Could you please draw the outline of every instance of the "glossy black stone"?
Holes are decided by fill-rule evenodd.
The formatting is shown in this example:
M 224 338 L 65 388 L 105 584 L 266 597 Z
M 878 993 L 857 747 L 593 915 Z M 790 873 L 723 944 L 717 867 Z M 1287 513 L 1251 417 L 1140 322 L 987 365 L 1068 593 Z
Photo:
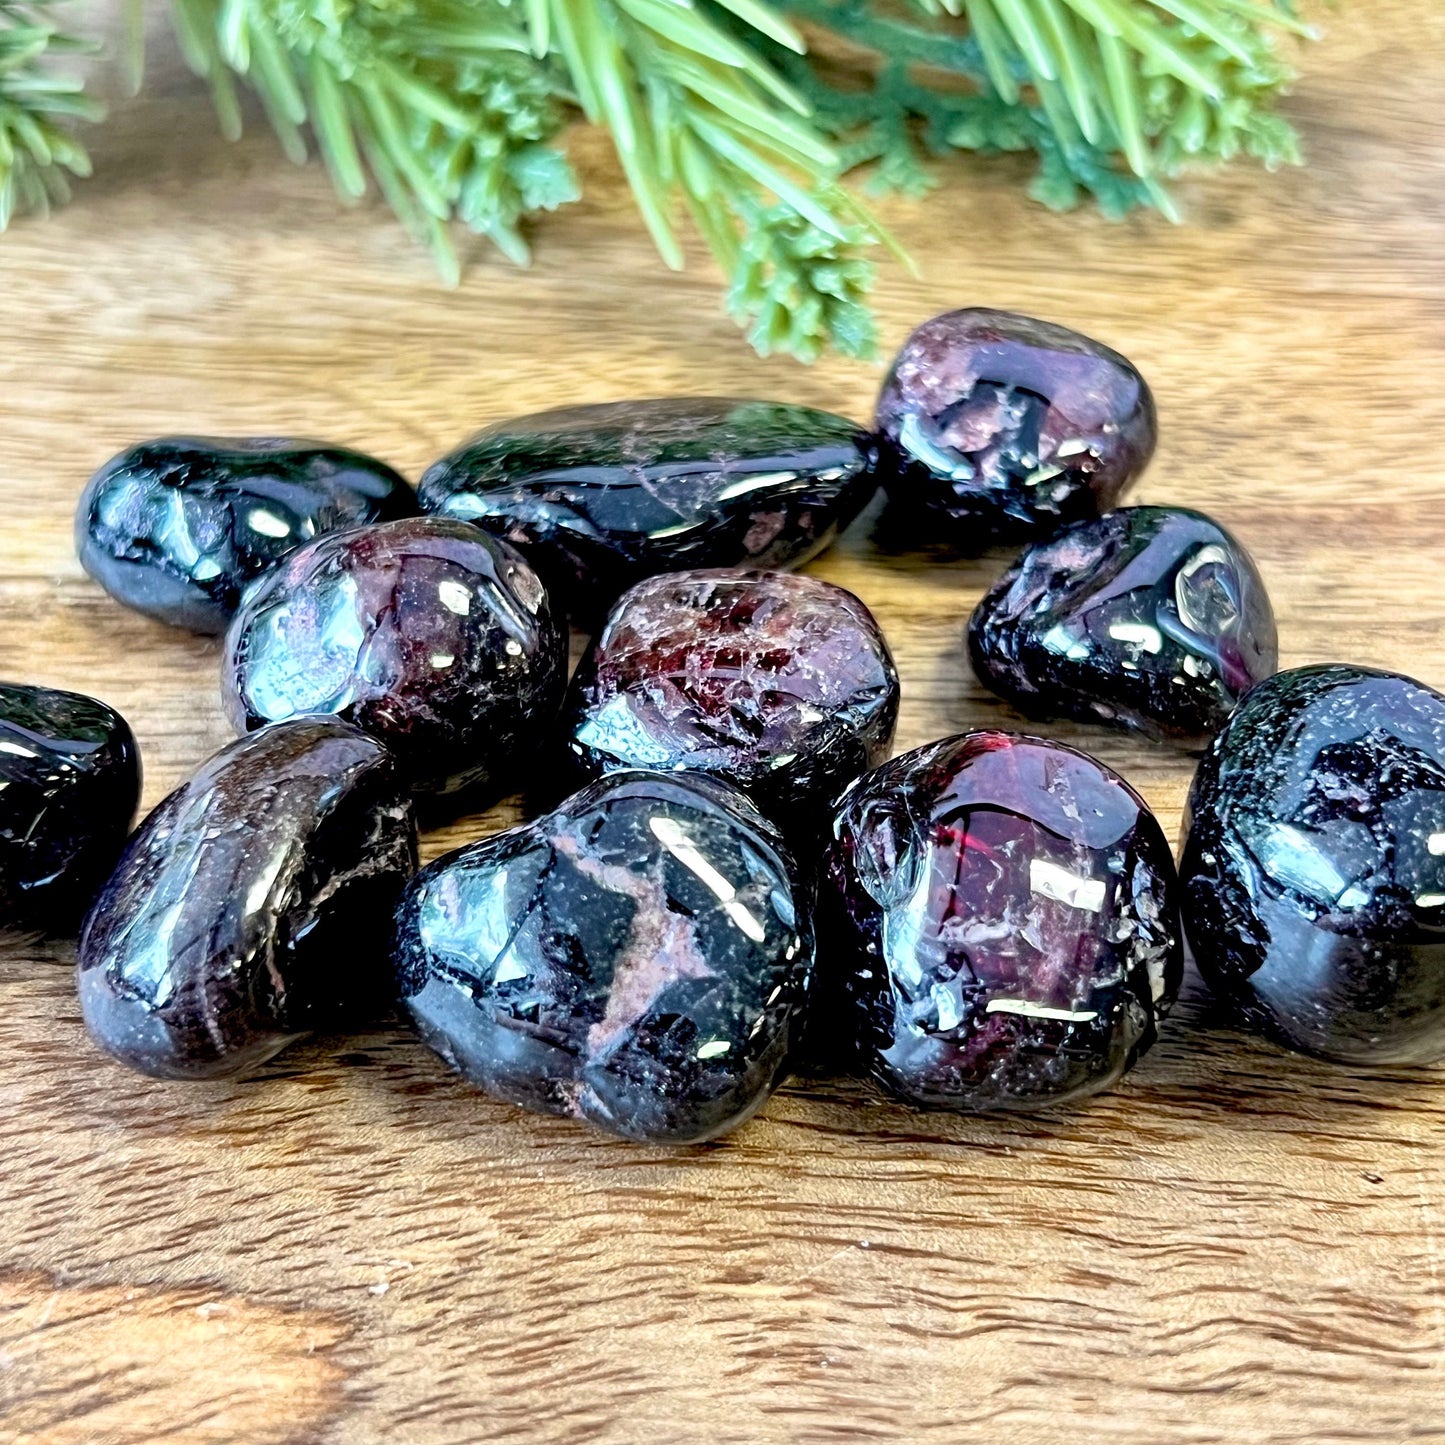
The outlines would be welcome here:
M 1337 664 L 1280 672 L 1248 694 L 1204 758 L 1190 793 L 1181 869 L 1187 936 L 1202 975 L 1253 1024 L 1293 1047 L 1348 1063 L 1417 1064 L 1445 1059 L 1445 697 L 1407 677 Z
M 743 789 L 795 840 L 830 815 L 830 805 L 850 780 L 888 755 L 899 704 L 899 681 L 888 647 L 871 613 L 854 594 L 813 577 L 779 572 L 697 570 L 645 579 L 620 598 L 574 676 L 567 715 L 571 747 L 580 769 L 587 777 L 631 767 L 704 772 Z
M 311 718 L 278 725 L 229 745 L 152 812 L 135 834 L 88 918 L 81 941 L 78 986 L 85 1023 L 98 1044 L 122 1063 L 157 1077 L 199 1079 L 234 1075 L 254 1068 L 311 1029 L 365 1020 L 392 997 L 386 945 L 396 899 L 416 868 L 416 835 L 410 805 L 394 764 L 383 745 L 337 718 Z
M 882 389 L 877 409 L 883 476 L 894 503 L 893 531 L 915 543 L 974 554 L 999 541 L 1023 541 L 1049 535 L 1065 524 L 1107 511 L 1150 461 L 1156 441 L 1155 407 L 1149 388 L 1136 368 L 1119 353 L 1068 328 L 1003 311 L 973 308 L 938 315 L 915 330 L 900 351 Z
M 649 575 L 697 567 L 799 565 L 829 545 L 877 492 L 872 441 L 863 429 L 839 416 L 800 406 L 712 397 L 659 399 L 566 408 L 504 422 L 488 428 L 428 470 L 419 487 L 423 508 L 477 524 L 519 546 L 538 569 L 558 602 L 590 626 L 625 589 Z
M 1084 1097 L 1112 1084 L 1154 1043 L 1157 1022 L 1177 994 L 1183 966 L 1173 856 L 1155 818 L 1129 785 L 1094 760 L 1057 742 L 984 731 L 950 738 L 896 758 L 858 779 L 842 800 L 819 898 L 819 973 L 808 1050 L 814 1061 L 852 1062 L 912 1105 L 961 1111 L 1031 1109 Z
M 416 792 L 436 795 L 517 783 L 513 764 L 549 729 L 561 705 L 566 673 L 567 641 L 535 573 L 509 546 L 464 523 L 436 517 L 420 517 L 328 534 L 297 550 L 251 588 L 227 635 L 222 676 L 226 712 L 239 731 L 300 715 L 331 713 L 345 718 L 389 744 Z
M 575 1117 L 627 1138 L 667 1144 L 695 1143 L 734 1128 L 758 1108 L 781 1079 L 804 1005 L 813 951 L 807 914 L 790 881 L 790 862 L 775 831 L 740 793 L 705 778 L 629 772 L 593 783 L 547 817 L 452 853 L 418 875 L 399 907 L 396 960 L 402 996 L 421 1035 L 449 1064 L 493 1095 L 532 1110 Z
M 29 685 L 0 683 L 0 929 L 15 926 L 62 934 L 74 931 L 121 850 L 140 799 L 141 758 L 129 726 L 119 714 L 101 702 L 78 694 Z
M 297 546 L 329 530 L 416 514 L 416 496 L 402 477 L 382 462 L 347 448 L 304 440 L 167 437 L 135 445 L 112 459 L 92 478 L 81 497 L 76 520 L 76 545 L 84 569 L 119 601 L 159 620 L 201 633 L 223 633 L 247 583 Z
M 986 686 L 1032 718 L 1065 717 L 1138 731 L 1155 738 L 1201 748 L 1220 730 L 1244 692 L 1275 670 L 1278 659 L 1276 627 L 1265 587 L 1247 551 L 1226 531 L 1202 513 L 1169 507 L 1133 507 L 1083 522 L 1029 548 L 981 601 L 969 624 L 968 639 L 974 672 Z

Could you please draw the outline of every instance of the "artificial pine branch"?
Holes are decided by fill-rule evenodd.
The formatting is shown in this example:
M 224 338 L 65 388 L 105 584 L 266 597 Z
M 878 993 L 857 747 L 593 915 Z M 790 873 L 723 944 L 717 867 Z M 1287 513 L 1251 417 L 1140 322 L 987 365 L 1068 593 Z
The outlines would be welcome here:
M 866 247 L 886 238 L 837 177 L 867 165 L 873 185 L 921 193 L 936 181 L 929 161 L 952 150 L 1033 151 L 1040 162 L 1032 193 L 1054 208 L 1091 196 L 1110 215 L 1147 203 L 1173 214 L 1166 182 L 1189 163 L 1250 155 L 1270 165 L 1297 159 L 1294 134 L 1273 108 L 1291 74 L 1275 48 L 1284 34 L 1307 35 L 1291 0 L 170 0 L 175 28 L 188 62 L 210 81 L 224 132 L 239 133 L 238 81 L 256 92 L 287 155 L 302 161 L 314 142 L 343 198 L 356 199 L 374 182 L 403 220 L 433 247 L 445 276 L 459 273 L 450 232 L 458 222 L 525 263 L 524 219 L 577 197 L 576 179 L 555 142 L 574 108 L 609 129 L 641 214 L 666 264 L 682 265 L 679 221 L 689 218 L 731 280 L 727 304 L 761 352 L 870 354 L 873 343 Z M 53 0 L 0 0 L 0 227 L 16 204 L 38 209 L 63 192 L 63 169 L 85 174 L 86 160 L 67 123 L 94 115 L 75 84 L 49 75 L 43 58 L 75 46 L 39 20 Z M 807 46 L 795 21 L 822 41 Z M 129 0 L 138 35 L 140 0 Z
M 585 114 L 608 125 L 642 213 L 667 264 L 682 265 L 675 224 L 679 198 L 732 282 L 728 303 L 760 351 L 783 350 L 810 360 L 827 347 L 852 356 L 871 355 L 874 334 L 860 302 L 872 275 L 859 253 L 875 236 L 864 214 L 832 183 L 840 162 L 832 147 L 809 120 L 809 106 L 757 52 L 762 43 L 798 55 L 805 45 L 789 24 L 760 0 L 723 0 L 713 13 L 673 0 L 538 0 L 548 6 L 545 23 L 563 55 Z M 726 13 L 730 28 L 713 18 Z
M 1191 162 L 1222 162 L 1246 153 L 1270 166 L 1298 161 L 1297 137 L 1272 108 L 1293 75 L 1274 49 L 1279 34 L 1308 35 L 1289 0 L 953 0 L 949 13 L 925 0 L 901 14 L 874 0 L 782 0 L 789 13 L 873 54 L 872 64 L 843 72 L 776 51 L 770 57 L 808 99 L 850 166 L 873 163 L 877 181 L 918 195 L 933 183 L 926 158 L 952 151 L 1034 151 L 1040 163 L 1032 194 L 1055 209 L 1071 208 L 1087 193 L 1111 216 L 1146 204 L 1175 215 L 1165 183 Z
M 57 30 L 46 18 L 52 0 L 0 0 L 0 232 L 17 209 L 45 212 L 51 204 L 69 198 L 66 173 L 81 176 L 91 173 L 88 156 L 69 128 L 74 121 L 99 119 L 100 109 L 84 95 L 81 82 L 73 76 L 54 73 L 49 63 L 52 58 L 86 52 L 92 47 Z
M 518 224 L 525 215 L 559 206 L 578 197 L 577 183 L 563 155 L 546 144 L 563 127 L 569 89 L 557 63 L 533 56 L 527 30 L 514 10 L 490 0 L 172 0 L 177 31 L 190 64 L 211 81 L 224 127 L 234 134 L 241 124 L 231 79 L 238 75 L 257 93 L 286 153 L 297 162 L 307 158 L 307 132 L 313 137 L 340 195 L 349 202 L 365 193 L 370 175 L 403 221 L 432 246 L 444 275 L 454 281 L 460 273 L 448 226 L 455 220 L 490 238 L 512 259 L 525 264 L 529 253 Z

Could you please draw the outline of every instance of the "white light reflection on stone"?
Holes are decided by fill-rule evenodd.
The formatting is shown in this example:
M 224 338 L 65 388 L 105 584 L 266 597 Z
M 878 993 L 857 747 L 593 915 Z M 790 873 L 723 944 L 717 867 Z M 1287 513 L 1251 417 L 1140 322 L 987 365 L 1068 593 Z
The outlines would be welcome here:
M 262 508 L 255 508 L 248 514 L 248 523 L 252 530 L 262 535 L 277 539 L 285 539 L 291 535 L 292 528 L 285 520 Z
M 737 901 L 735 888 L 705 857 L 674 820 L 665 816 L 655 816 L 649 822 L 650 831 L 667 850 L 706 885 L 722 903 L 726 914 L 743 933 L 754 942 L 762 943 L 766 935 L 763 927 L 747 908 Z
M 1110 624 L 1108 631 L 1111 637 L 1124 643 L 1137 645 L 1144 651 L 1151 654 L 1158 654 L 1162 648 L 1162 636 L 1157 628 L 1149 624 L 1120 621 Z
M 438 583 L 438 597 L 444 607 L 456 615 L 465 617 L 471 613 L 471 594 L 467 587 L 451 579 Z
M 1080 877 L 1045 859 L 1035 858 L 1030 860 L 1030 887 L 1033 892 L 1087 912 L 1096 913 L 1101 911 L 1106 897 L 1107 885 L 1104 879 Z
M 1005 1013 L 1029 1017 L 1069 1022 L 1092 1022 L 1098 1017 L 1097 1011 L 1081 1010 L 1076 1011 L 1035 1004 L 1027 1000 L 1008 998 L 997 998 L 989 1001 L 986 1006 L 986 1013 Z
M 718 495 L 718 501 L 729 500 L 762 488 L 787 485 L 797 480 L 797 473 L 792 471 L 756 474 L 742 479 L 723 489 Z

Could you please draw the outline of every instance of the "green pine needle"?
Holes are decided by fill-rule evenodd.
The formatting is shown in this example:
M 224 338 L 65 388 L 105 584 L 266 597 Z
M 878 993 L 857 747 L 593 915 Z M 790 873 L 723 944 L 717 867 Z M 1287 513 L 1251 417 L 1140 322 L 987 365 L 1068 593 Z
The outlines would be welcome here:
M 1054 209 L 1068 209 L 1088 195 L 1111 217 L 1145 204 L 1177 217 L 1165 184 L 1190 164 L 1226 161 L 1244 153 L 1271 167 L 1299 161 L 1297 136 L 1273 107 L 1294 76 L 1278 52 L 1280 37 L 1309 35 L 1287 0 L 957 0 L 958 19 L 930 0 L 917 0 L 914 19 L 886 13 L 872 0 L 785 0 L 789 13 L 874 54 L 874 65 L 844 73 L 795 60 L 779 48 L 770 55 L 813 104 L 818 118 L 852 164 L 872 164 L 876 184 L 918 195 L 933 182 L 929 159 L 955 149 L 986 152 L 1034 151 L 1040 165 L 1031 194 Z
M 1311 35 L 1291 0 L 170 0 L 174 26 L 186 60 L 210 82 L 224 133 L 240 133 L 239 83 L 255 91 L 285 153 L 298 161 L 317 150 L 346 201 L 376 186 L 454 281 L 460 272 L 452 232 L 463 226 L 525 264 L 527 218 L 577 199 L 578 183 L 556 140 L 576 111 L 608 128 L 642 216 L 666 265 L 682 266 L 687 218 L 729 278 L 727 305 L 757 348 L 812 359 L 828 348 L 856 357 L 872 354 L 869 246 L 898 250 L 837 177 L 866 166 L 868 187 L 922 195 L 938 182 L 932 162 L 951 151 L 1033 152 L 1039 165 L 1030 192 L 1055 209 L 1091 198 L 1110 216 L 1144 204 L 1175 215 L 1166 183 L 1187 166 L 1249 156 L 1269 166 L 1298 161 L 1297 139 L 1274 105 L 1293 77 L 1280 44 Z M 58 0 L 0 0 L 0 228 L 18 207 L 43 210 L 89 162 L 70 127 L 98 115 L 74 80 L 53 74 L 50 58 L 81 48 L 47 21 Z M 140 0 L 131 0 L 125 65 L 140 83 Z M 806 24 L 822 56 L 803 42 Z
M 728 309 L 747 331 L 749 341 L 762 356 L 781 351 L 810 363 L 829 348 L 849 358 L 872 359 L 876 349 L 876 329 L 865 299 L 873 281 L 873 266 L 857 253 L 870 237 L 866 230 L 854 227 L 839 238 L 824 232 L 783 203 L 748 215 L 728 296 Z
M 43 213 L 69 196 L 67 174 L 82 177 L 90 174 L 89 156 L 71 131 L 74 122 L 98 120 L 101 109 L 84 95 L 81 82 L 73 76 L 55 72 L 51 63 L 57 57 L 86 53 L 91 47 L 60 32 L 48 19 L 53 0 L 0 0 L 0 231 L 4 230 L 19 209 Z

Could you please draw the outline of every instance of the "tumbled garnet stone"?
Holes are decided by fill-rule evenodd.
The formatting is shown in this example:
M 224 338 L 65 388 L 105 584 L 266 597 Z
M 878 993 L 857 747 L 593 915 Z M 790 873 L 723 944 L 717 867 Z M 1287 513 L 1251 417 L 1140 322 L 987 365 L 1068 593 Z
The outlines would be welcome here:
M 141 758 L 129 725 L 115 710 L 87 696 L 35 686 L 0 683 L 0 928 L 17 926 L 64 934 L 74 931 L 120 852 L 139 801 L 141 785 Z
M 848 781 L 887 756 L 899 706 L 898 678 L 887 646 L 869 610 L 852 593 L 815 578 L 779 572 L 699 570 L 647 578 L 621 597 L 574 676 L 567 714 L 572 750 L 587 777 L 631 767 L 704 772 L 740 787 L 784 828 L 816 822 Z
M 742 794 L 706 778 L 629 771 L 593 783 L 547 817 L 456 851 L 420 873 L 398 911 L 396 958 L 401 995 L 421 1035 L 446 1061 L 492 1095 L 533 1110 L 576 1117 L 628 1138 L 676 1145 L 725 1133 L 753 1113 L 781 1080 L 802 1012 L 812 959 L 810 926 L 779 836 Z
M 1262 581 L 1247 551 L 1225 530 L 1201 513 L 1179 508 L 1133 506 L 1069 527 L 1055 538 L 1032 545 L 981 601 L 969 624 L 968 637 L 974 672 L 985 685 L 1030 717 L 1065 717 L 1144 732 L 1155 738 L 1201 748 L 1219 731 L 1244 692 L 1276 669 L 1278 653 L 1274 616 Z
M 1002 311 L 975 308 L 946 313 L 923 324 L 907 339 L 886 380 L 876 409 L 883 478 L 895 502 L 898 525 L 917 544 L 942 544 L 962 552 L 978 552 L 996 541 L 1023 540 L 1049 535 L 1064 524 L 1109 510 L 1150 459 L 1156 442 L 1155 408 L 1150 390 L 1135 366 L 1109 348 L 1067 328 Z
M 519 547 L 536 566 L 560 605 L 591 627 L 626 588 L 650 574 L 698 567 L 799 565 L 823 549 L 859 513 L 877 490 L 873 441 L 859 425 L 832 414 L 797 405 L 711 397 L 654 399 L 563 408 L 492 425 L 429 469 L 418 489 L 424 509 L 475 523 Z
M 298 546 L 329 530 L 416 514 L 416 497 L 402 477 L 386 464 L 351 449 L 303 440 L 166 437 L 136 445 L 116 456 L 93 477 L 82 496 L 76 518 L 76 547 L 85 570 L 120 601 L 159 620 L 203 633 L 224 633 L 246 584 Z
M 813 1062 L 851 1060 L 903 1099 L 921 1107 L 960 1110 L 1027 1109 L 1078 1098 L 1111 1085 L 1154 1042 L 1157 1023 L 1178 991 L 1182 959 L 1172 853 L 1153 815 L 1132 788 L 1096 761 L 1062 744 L 994 731 L 951 738 L 901 756 L 861 777 L 844 797 L 826 864 L 818 915 L 818 1013 L 809 1030 Z
M 1186 927 L 1192 951 L 1206 980 L 1257 1025 L 1293 1047 L 1345 1062 L 1417 1064 L 1445 1059 L 1445 696 L 1403 676 L 1351 666 L 1304 667 L 1278 674 L 1249 692 L 1204 759 L 1191 788 L 1181 869 Z
M 416 837 L 409 799 L 389 753 L 375 740 L 335 718 L 307 718 L 271 727 L 228 746 L 153 811 L 137 831 L 87 920 L 81 941 L 78 986 L 84 1021 L 99 1046 L 132 1068 L 164 1078 L 213 1078 L 241 1073 L 260 1064 L 312 1028 L 365 1020 L 391 999 L 387 944 L 395 899 L 416 868 Z
M 447 795 L 471 787 L 507 787 L 515 782 L 513 765 L 554 721 L 565 687 L 566 639 L 536 575 L 511 547 L 466 524 L 435 517 L 421 517 L 329 534 L 296 551 L 251 589 L 227 636 L 222 685 L 228 715 L 238 730 L 305 714 L 329 713 L 348 719 L 391 746 L 416 792 Z

